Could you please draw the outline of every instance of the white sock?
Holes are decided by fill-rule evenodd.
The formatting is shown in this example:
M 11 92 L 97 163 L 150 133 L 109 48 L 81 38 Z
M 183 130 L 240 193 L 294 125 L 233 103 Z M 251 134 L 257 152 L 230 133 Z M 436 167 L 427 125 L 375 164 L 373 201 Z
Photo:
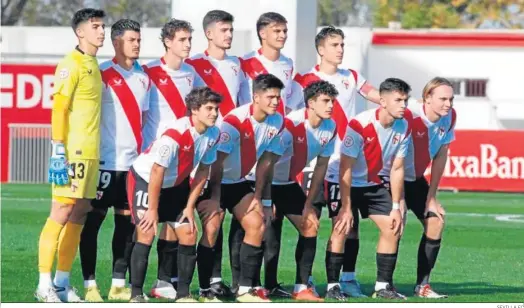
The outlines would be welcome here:
M 327 291 L 328 291 L 332 288 L 336 286 L 339 286 L 340 287 L 339 283 L 329 283 L 327 286 Z
M 220 277 L 213 277 L 210 279 L 210 283 L 212 284 L 217 283 L 222 281 L 222 278 Z
M 84 288 L 96 287 L 97 285 L 96 280 L 84 280 Z
M 356 280 L 356 273 L 354 272 L 342 272 L 342 275 L 340 281 L 343 282 L 347 282 L 351 281 Z
M 70 273 L 68 272 L 61 271 L 57 270 L 55 274 L 54 280 L 54 284 L 59 287 L 68 287 L 69 285 L 69 279 Z
M 172 284 L 174 282 L 178 282 L 178 277 L 172 277 L 171 280 Z
M 252 287 L 240 286 L 239 285 L 238 294 L 241 295 L 247 293 L 251 288 Z
M 377 291 L 382 290 L 387 288 L 385 287 L 387 287 L 389 283 L 387 282 L 379 282 L 377 281 L 375 285 L 375 291 Z
M 307 289 L 307 285 L 301 284 L 295 284 L 294 289 L 294 293 L 298 293 L 302 291 Z
M 120 279 L 112 278 L 112 285 L 110 286 L 115 287 L 125 287 L 126 280 L 124 279 Z
M 45 289 L 52 287 L 53 287 L 52 276 L 51 278 L 51 273 L 40 273 L 39 276 L 39 281 L 38 288 Z

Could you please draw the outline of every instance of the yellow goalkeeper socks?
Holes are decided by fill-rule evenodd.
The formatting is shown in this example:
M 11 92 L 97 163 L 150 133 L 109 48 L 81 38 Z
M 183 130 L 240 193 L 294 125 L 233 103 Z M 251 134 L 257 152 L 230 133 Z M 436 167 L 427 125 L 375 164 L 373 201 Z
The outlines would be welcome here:
M 70 272 L 77 252 L 83 227 L 83 225 L 68 222 L 65 226 L 60 235 L 58 243 L 58 248 L 57 271 Z
M 64 226 L 49 218 L 48 218 L 43 228 L 40 236 L 39 245 L 39 273 L 51 273 L 53 265 L 54 258 L 56 253 L 60 233 Z

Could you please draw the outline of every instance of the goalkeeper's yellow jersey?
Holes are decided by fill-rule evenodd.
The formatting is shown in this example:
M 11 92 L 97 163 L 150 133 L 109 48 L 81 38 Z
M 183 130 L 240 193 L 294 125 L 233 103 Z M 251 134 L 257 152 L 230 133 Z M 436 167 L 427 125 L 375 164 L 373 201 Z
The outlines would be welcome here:
M 55 74 L 54 91 L 54 95 L 59 94 L 68 98 L 70 100 L 68 114 L 64 124 L 66 154 L 68 159 L 99 159 L 100 129 L 101 105 L 102 89 L 103 85 L 98 63 L 96 57 L 88 55 L 83 52 L 78 47 L 64 57 L 57 66 Z

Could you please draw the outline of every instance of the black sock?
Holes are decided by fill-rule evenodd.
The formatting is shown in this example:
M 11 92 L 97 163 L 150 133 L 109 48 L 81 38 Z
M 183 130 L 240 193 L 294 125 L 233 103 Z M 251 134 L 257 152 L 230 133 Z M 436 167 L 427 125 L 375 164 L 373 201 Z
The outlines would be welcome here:
M 84 280 L 94 280 L 95 276 L 97 257 L 97 240 L 99 231 L 102 224 L 105 218 L 105 214 L 103 214 L 95 210 L 88 213 L 86 221 L 82 230 L 80 243 L 79 245 L 81 264 L 83 276 Z
M 359 239 L 346 239 L 345 245 L 344 258 L 343 268 L 342 271 L 345 272 L 355 272 L 355 270 L 359 249 Z
M 190 286 L 194 272 L 197 258 L 196 247 L 193 245 L 184 245 L 180 244 L 178 250 L 178 282 L 177 297 L 181 298 L 186 297 L 190 295 Z
M 264 236 L 264 254 L 263 261 L 264 259 L 265 279 L 265 288 L 270 290 L 276 287 L 278 283 L 277 279 L 280 248 L 281 236 L 283 220 L 277 218 L 270 223 L 266 225 Z
M 131 220 L 131 216 L 127 216 L 116 214 L 114 216 L 115 227 L 112 242 L 113 264 L 113 278 L 118 279 L 124 279 L 127 271 L 129 267 L 131 254 L 133 246 L 133 235 L 135 227 Z
M 214 257 L 213 252 L 214 254 L 214 248 L 206 247 L 201 244 L 199 244 L 197 248 L 197 260 L 198 268 L 197 266 L 199 280 L 199 284 L 201 289 L 206 289 L 210 288 L 210 280 L 212 275 L 213 267 L 213 263 L 212 261 Z
M 420 242 L 418 253 L 417 279 L 417 285 L 425 284 L 429 284 L 429 278 L 431 271 L 435 265 L 436 261 L 440 248 L 441 243 L 441 239 L 436 240 L 428 238 L 424 235 L 423 235 Z
M 177 250 L 179 245 L 177 241 L 169 241 L 162 239 L 158 239 L 157 243 L 158 265 L 158 269 L 157 276 L 158 280 L 164 281 L 171 284 L 171 280 L 173 273 L 173 267 L 177 259 Z M 177 274 L 174 275 L 177 276 Z
M 237 219 L 233 218 L 232 217 L 229 235 L 229 242 L 230 262 L 232 277 L 232 287 L 236 287 L 239 285 L 241 268 L 241 257 L 240 253 L 243 240 L 245 233 Z
M 376 253 L 377 273 L 377 282 L 386 282 L 392 285 L 393 281 L 393 275 L 396 265 L 397 257 L 397 253 L 392 254 L 380 253 Z
M 241 269 L 240 272 L 239 286 L 245 286 L 249 287 L 255 285 L 256 274 L 260 269 L 262 263 L 263 255 L 263 251 L 262 247 L 258 247 L 250 245 L 246 243 L 242 242 L 240 250 Z
M 132 298 L 139 295 L 143 295 L 143 287 L 147 271 L 149 254 L 152 246 L 137 242 L 134 246 L 132 251 L 131 258 L 131 272 Z
M 340 272 L 343 264 L 344 258 L 344 254 L 342 253 L 338 253 L 327 251 L 326 250 L 326 255 L 325 260 L 327 279 L 327 283 L 337 283 L 339 282 Z
M 295 253 L 296 269 L 296 277 L 295 284 L 302 284 L 307 285 L 308 281 L 313 266 L 316 250 L 317 241 L 317 237 L 304 237 L 300 234 L 298 241 Z
M 213 261 L 212 276 L 210 277 L 217 278 L 222 277 L 222 270 L 221 272 L 222 267 L 223 245 L 223 229 L 221 225 L 215 244 L 213 248 Z

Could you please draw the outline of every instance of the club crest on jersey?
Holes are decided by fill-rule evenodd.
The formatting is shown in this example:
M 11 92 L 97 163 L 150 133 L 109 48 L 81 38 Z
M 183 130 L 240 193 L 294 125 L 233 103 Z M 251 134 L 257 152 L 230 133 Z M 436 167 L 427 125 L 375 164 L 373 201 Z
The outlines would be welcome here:
M 204 74 L 209 75 L 211 75 L 213 70 L 212 69 L 206 70 L 204 68 L 203 72 L 204 70 Z
M 400 134 L 396 134 L 395 136 L 394 134 L 393 140 L 393 144 L 397 144 L 400 140 Z
M 147 89 L 147 83 L 145 79 L 143 78 L 139 78 L 139 80 L 141 83 L 144 89 Z
M 338 201 L 332 201 L 330 205 L 331 209 L 333 212 L 337 210 L 338 205 Z
M 345 147 L 349 147 L 353 146 L 354 142 L 354 138 L 353 140 L 352 136 L 349 135 L 344 138 L 344 145 Z
M 347 79 L 343 79 L 342 82 L 342 84 L 346 87 L 344 88 L 349 89 L 350 84 L 348 80 Z
M 274 137 L 277 133 L 277 130 L 275 129 L 270 129 L 268 132 L 268 138 L 270 138 L 270 139 Z
M 231 67 L 235 74 L 236 77 L 238 74 L 238 66 L 236 65 L 232 65 Z
M 443 127 L 439 127 L 438 130 L 439 137 L 441 138 L 443 137 L 445 133 L 445 129 Z
M 159 81 L 160 85 L 167 85 L 168 81 L 168 78 L 160 78 Z
M 226 132 L 222 132 L 220 135 L 220 141 L 218 142 L 222 143 L 226 143 L 230 141 L 230 135 Z
M 286 80 L 290 79 L 290 76 L 292 71 L 291 69 L 289 70 L 285 70 L 283 71 L 286 77 Z

